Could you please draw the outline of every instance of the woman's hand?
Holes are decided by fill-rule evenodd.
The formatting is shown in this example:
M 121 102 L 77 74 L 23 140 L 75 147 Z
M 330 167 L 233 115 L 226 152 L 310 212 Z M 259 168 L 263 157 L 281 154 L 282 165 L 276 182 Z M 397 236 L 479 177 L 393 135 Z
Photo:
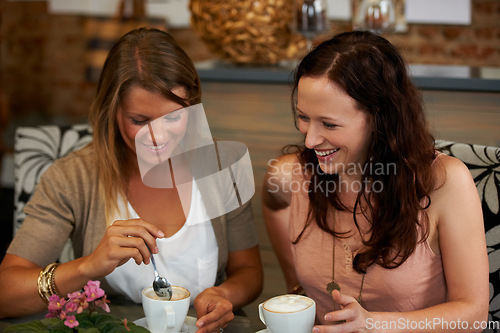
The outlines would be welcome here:
M 105 276 L 109 274 L 117 267 L 124 264 L 131 258 L 139 265 L 142 263 L 149 264 L 150 258 L 149 248 L 154 253 L 159 252 L 156 243 L 156 238 L 163 238 L 164 234 L 158 227 L 141 219 L 132 219 L 130 220 L 118 220 L 108 227 L 101 241 L 93 253 L 86 257 L 82 264 L 81 272 L 94 278 Z
M 370 313 L 363 308 L 356 299 L 350 296 L 343 295 L 337 290 L 332 291 L 332 297 L 334 302 L 340 305 L 341 310 L 330 312 L 325 315 L 325 320 L 332 322 L 332 324 L 330 325 L 315 326 L 313 330 L 314 333 L 349 332 L 369 332 L 366 326 L 367 319 L 371 317 Z
M 198 329 L 197 333 L 220 332 L 220 328 L 226 327 L 228 322 L 234 318 L 232 303 L 227 299 L 222 291 L 219 287 L 212 287 L 206 289 L 195 298 L 193 305 L 197 313 L 198 319 L 196 325 Z

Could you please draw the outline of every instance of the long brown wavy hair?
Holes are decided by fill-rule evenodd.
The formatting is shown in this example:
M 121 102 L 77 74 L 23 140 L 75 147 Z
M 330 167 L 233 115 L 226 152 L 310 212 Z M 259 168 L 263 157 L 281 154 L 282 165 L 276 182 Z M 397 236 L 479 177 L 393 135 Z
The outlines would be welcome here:
M 116 119 L 118 108 L 132 87 L 141 87 L 149 91 L 157 93 L 185 107 L 201 102 L 201 87 L 199 78 L 193 62 L 168 33 L 157 29 L 139 28 L 122 36 L 110 51 L 104 64 L 98 84 L 96 96 L 90 110 L 89 119 L 93 129 L 93 144 L 98 171 L 101 192 L 105 201 L 106 216 L 108 220 L 118 208 L 118 193 L 125 201 L 128 178 L 127 161 L 127 147 L 120 133 Z M 186 98 L 182 98 L 172 93 L 172 89 L 182 87 L 186 90 Z
M 359 231 L 356 212 L 362 211 L 371 224 L 370 237 L 364 240 L 364 250 L 357 254 L 353 263 L 355 270 L 363 274 L 371 264 L 378 264 L 386 268 L 397 268 L 413 253 L 418 242 L 426 240 L 428 233 L 428 218 L 424 210 L 431 204 L 429 194 L 435 188 L 431 165 L 435 157 L 434 139 L 429 130 L 422 104 L 421 96 L 409 77 L 404 60 L 399 51 L 386 39 L 370 32 L 354 31 L 339 34 L 319 45 L 303 58 L 294 71 L 294 80 L 292 92 L 292 108 L 297 121 L 296 105 L 299 80 L 303 77 L 326 77 L 356 101 L 358 109 L 363 110 L 372 116 L 374 126 L 364 165 L 394 165 L 395 174 L 373 172 L 373 168 L 362 168 L 362 187 L 358 194 L 352 213 L 355 224 Z M 304 229 L 294 242 L 298 242 L 313 219 L 321 229 L 335 237 L 346 237 L 338 233 L 328 224 L 327 213 L 331 206 L 339 210 L 347 210 L 337 193 L 317 185 L 340 181 L 338 175 L 321 173 L 315 152 L 302 145 L 297 153 L 305 174 L 311 180 L 309 189 L 310 211 Z M 381 184 L 382 191 L 370 191 L 368 187 L 376 183 Z

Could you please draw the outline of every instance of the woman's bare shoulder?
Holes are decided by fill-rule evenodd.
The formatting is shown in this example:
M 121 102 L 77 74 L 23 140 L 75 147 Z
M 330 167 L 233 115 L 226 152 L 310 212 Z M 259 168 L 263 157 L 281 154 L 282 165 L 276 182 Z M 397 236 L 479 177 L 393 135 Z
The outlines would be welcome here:
M 466 165 L 459 159 L 445 154 L 439 154 L 436 158 L 432 168 L 436 185 L 436 189 L 443 187 L 452 187 L 456 186 L 460 184 L 464 185 L 464 183 L 470 184 L 473 180 L 470 172 Z
M 267 171 L 263 186 L 263 196 L 264 202 L 267 202 L 271 206 L 277 205 L 278 206 L 289 205 L 291 198 L 291 186 L 294 176 L 300 176 L 302 168 L 298 156 L 295 154 L 286 154 L 270 160 L 268 163 Z
M 443 208 L 456 207 L 460 206 L 475 209 L 480 206 L 480 202 L 476 186 L 471 173 L 465 164 L 460 160 L 451 156 L 440 154 L 433 165 L 433 169 L 435 182 L 435 189 L 431 194 L 431 198 L 432 202 Z
M 285 154 L 273 159 L 269 160 L 268 165 L 268 175 L 271 171 L 274 175 L 280 175 L 285 177 L 290 176 L 299 172 L 302 170 L 301 164 L 297 155 L 298 154 Z

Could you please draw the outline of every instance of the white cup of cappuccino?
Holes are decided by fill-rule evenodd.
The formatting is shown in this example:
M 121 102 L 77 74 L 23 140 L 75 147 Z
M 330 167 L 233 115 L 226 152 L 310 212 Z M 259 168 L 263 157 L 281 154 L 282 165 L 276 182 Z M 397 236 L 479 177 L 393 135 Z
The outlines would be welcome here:
M 263 303 L 259 304 L 259 316 L 261 320 L 266 326 L 268 331 L 272 333 L 311 333 L 315 322 L 316 308 L 315 302 L 311 298 L 300 295 L 291 295 L 282 295 L 271 298 Z
M 182 328 L 189 309 L 190 301 L 190 293 L 187 289 L 177 286 L 172 286 L 173 290 L 172 298 L 169 300 L 157 296 L 152 287 L 145 288 L 142 292 L 142 304 L 148 326 L 148 330 L 153 333 L 179 333 Z

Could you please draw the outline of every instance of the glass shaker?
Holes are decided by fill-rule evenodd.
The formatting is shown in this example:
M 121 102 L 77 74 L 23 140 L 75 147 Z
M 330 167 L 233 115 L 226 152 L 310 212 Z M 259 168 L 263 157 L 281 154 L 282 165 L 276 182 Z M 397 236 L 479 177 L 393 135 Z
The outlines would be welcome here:
M 392 0 L 362 0 L 361 4 L 358 9 L 353 21 L 353 29 L 358 30 L 368 30 L 380 34 L 393 32 L 395 28 L 396 23 L 394 5 Z
M 302 34 L 308 41 L 309 49 L 314 38 L 328 31 L 327 5 L 325 0 L 296 0 L 295 12 L 294 29 L 296 32 Z

